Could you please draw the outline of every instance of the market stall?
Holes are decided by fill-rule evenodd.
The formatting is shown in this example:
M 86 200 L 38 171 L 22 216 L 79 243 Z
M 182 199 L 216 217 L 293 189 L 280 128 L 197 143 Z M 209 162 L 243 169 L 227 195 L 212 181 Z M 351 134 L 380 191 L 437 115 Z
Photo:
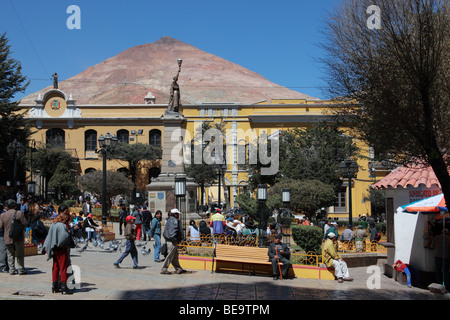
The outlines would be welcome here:
M 394 217 L 395 235 L 395 261 L 400 260 L 411 265 L 415 268 L 423 273 L 434 274 L 437 268 L 435 264 L 436 248 L 442 249 L 444 257 L 449 248 L 445 248 L 446 244 L 445 237 L 442 237 L 442 244 L 436 244 L 435 238 L 444 232 L 445 228 L 449 229 L 449 222 L 448 211 L 443 194 L 439 194 L 434 196 L 404 205 L 399 207 Z M 443 265 L 442 270 L 446 270 L 446 266 Z M 442 280 L 445 281 L 444 275 Z

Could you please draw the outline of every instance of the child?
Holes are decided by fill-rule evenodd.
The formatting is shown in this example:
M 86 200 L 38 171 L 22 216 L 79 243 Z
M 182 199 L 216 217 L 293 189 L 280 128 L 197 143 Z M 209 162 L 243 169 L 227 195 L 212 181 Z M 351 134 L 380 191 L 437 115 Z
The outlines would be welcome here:
M 412 287 L 411 282 L 411 274 L 406 264 L 401 261 L 402 260 L 397 260 L 393 265 L 394 270 L 395 270 L 398 272 L 403 272 L 406 274 L 407 278 L 407 284 L 408 288 L 410 288 Z
M 128 254 L 131 254 L 134 263 L 133 268 L 133 269 L 137 269 L 138 267 L 138 255 L 135 243 L 136 236 L 134 228 L 134 222 L 136 218 L 130 215 L 126 217 L 125 238 L 127 239 L 125 252 L 122 255 L 115 263 L 114 261 L 114 266 L 119 269 L 119 265 Z

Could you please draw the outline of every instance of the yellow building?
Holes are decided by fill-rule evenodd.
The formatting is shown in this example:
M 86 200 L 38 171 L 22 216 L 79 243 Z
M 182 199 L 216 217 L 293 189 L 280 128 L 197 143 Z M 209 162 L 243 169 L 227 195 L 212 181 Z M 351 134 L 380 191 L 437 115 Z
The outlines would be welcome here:
M 76 92 L 68 94 L 57 89 L 52 89 L 42 97 L 37 97 L 35 105 L 20 105 L 26 112 L 26 116 L 37 130 L 30 138 L 37 142 L 47 143 L 59 137 L 64 146 L 78 161 L 79 166 L 78 170 L 79 174 L 84 174 L 92 170 L 101 170 L 102 166 L 101 156 L 94 151 L 98 148 L 98 137 L 109 132 L 116 135 L 120 141 L 131 143 L 146 143 L 164 147 L 164 124 L 162 117 L 167 109 L 167 104 L 156 104 L 150 92 L 146 97 L 142 97 L 143 104 L 91 105 L 77 105 L 76 100 Z M 196 128 L 207 122 L 222 122 L 226 129 L 227 163 L 225 174 L 225 194 L 222 187 L 221 200 L 226 196 L 230 207 L 238 206 L 234 198 L 245 189 L 248 183 L 248 168 L 240 162 L 240 152 L 246 149 L 253 138 L 253 134 L 259 135 L 264 132 L 269 136 L 278 136 L 280 131 L 298 127 L 303 128 L 328 118 L 327 111 L 335 105 L 331 101 L 274 99 L 250 105 L 235 103 L 206 103 L 195 105 L 183 105 L 181 112 L 184 118 L 183 128 L 185 131 L 183 147 L 185 160 L 187 160 L 189 141 L 194 137 Z M 368 160 L 358 159 L 359 171 L 352 187 L 352 196 L 353 218 L 363 214 L 371 215 L 370 203 L 363 200 L 368 194 L 369 185 L 375 181 L 370 176 Z M 144 192 L 151 179 L 159 174 L 162 164 L 160 160 L 140 165 L 136 189 Z M 336 206 L 328 208 L 328 216 L 333 218 L 348 217 L 348 185 L 345 181 L 341 193 L 337 195 Z M 119 160 L 108 160 L 106 169 L 127 171 L 127 163 Z M 207 189 L 206 199 L 210 202 L 218 201 L 217 186 L 212 186 Z M 358 146 L 363 154 L 369 158 L 369 148 L 357 141 Z

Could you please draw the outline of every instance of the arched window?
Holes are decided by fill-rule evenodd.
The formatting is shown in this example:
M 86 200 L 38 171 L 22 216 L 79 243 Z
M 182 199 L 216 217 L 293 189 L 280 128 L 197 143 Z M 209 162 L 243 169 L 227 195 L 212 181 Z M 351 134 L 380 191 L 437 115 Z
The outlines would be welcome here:
M 129 169 L 124 167 L 117 169 L 117 171 L 123 173 L 125 177 L 127 177 L 128 179 L 129 175 Z
M 51 147 L 60 148 L 65 149 L 65 133 L 63 129 L 57 128 L 53 128 L 46 131 L 46 144 Z
M 149 144 L 156 147 L 161 147 L 161 131 L 157 129 L 151 129 L 149 133 Z
M 87 130 L 85 133 L 85 151 L 95 151 L 97 148 L 97 132 L 94 130 Z
M 125 129 L 122 129 L 117 131 L 117 137 L 119 142 L 127 143 L 128 145 L 129 141 L 129 131 Z
M 85 169 L 84 173 L 87 174 L 93 172 L 97 171 L 95 170 L 97 169 L 90 167 L 92 168 L 89 168 Z

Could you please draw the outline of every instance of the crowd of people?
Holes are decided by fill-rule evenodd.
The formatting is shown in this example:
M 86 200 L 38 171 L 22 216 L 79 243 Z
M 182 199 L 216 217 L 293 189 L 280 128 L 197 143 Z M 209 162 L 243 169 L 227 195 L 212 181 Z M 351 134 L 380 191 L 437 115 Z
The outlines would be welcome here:
M 70 213 L 67 205 L 59 205 L 57 212 L 51 202 L 44 206 L 41 201 L 27 203 L 24 198 L 19 198 L 19 203 L 11 199 L 5 203 L 0 216 L 0 272 L 26 274 L 24 263 L 24 238 L 14 240 L 9 237 L 9 229 L 13 219 L 17 220 L 26 228 L 32 228 L 32 241 L 36 244 L 41 244 L 48 260 L 52 260 L 52 292 L 70 293 L 66 284 L 67 278 L 67 269 L 70 264 L 70 249 L 74 247 L 74 238 L 83 238 L 89 241 L 96 240 L 96 235 L 101 227 L 93 220 L 91 198 L 85 198 L 79 213 Z M 201 242 L 203 237 L 209 236 L 213 239 L 218 236 L 255 236 L 260 233 L 250 215 L 234 215 L 230 213 L 223 214 L 218 207 L 208 222 L 202 219 L 198 225 L 195 220 L 190 220 L 185 239 L 179 211 L 175 208 L 170 211 L 162 229 L 162 212 L 158 210 L 153 216 L 145 204 L 121 205 L 119 213 L 119 235 L 123 234 L 126 240 L 126 249 L 114 263 L 117 269 L 127 256 L 131 256 L 134 268 L 138 268 L 138 253 L 135 241 L 154 241 L 154 261 L 162 263 L 160 274 L 172 274 L 168 269 L 171 264 L 177 274 L 187 272 L 181 267 L 178 257 L 178 247 L 181 241 L 187 240 L 193 243 Z M 318 225 L 323 224 L 324 238 L 323 252 L 324 262 L 328 267 L 334 267 L 338 282 L 351 281 L 346 263 L 340 256 L 336 249 L 337 238 L 343 241 L 362 241 L 368 234 L 361 224 L 354 232 L 351 224 L 339 235 L 337 222 L 322 220 Z M 288 244 L 282 243 L 282 234 L 279 224 L 272 222 L 267 226 L 266 233 L 273 236 L 268 248 L 268 258 L 271 262 L 274 280 L 286 278 L 289 267 L 290 252 Z M 370 222 L 370 239 L 374 240 L 378 233 L 374 224 Z M 48 230 L 40 220 L 43 218 L 52 218 L 52 224 Z M 307 219 L 303 219 L 300 224 L 305 225 L 313 224 Z

